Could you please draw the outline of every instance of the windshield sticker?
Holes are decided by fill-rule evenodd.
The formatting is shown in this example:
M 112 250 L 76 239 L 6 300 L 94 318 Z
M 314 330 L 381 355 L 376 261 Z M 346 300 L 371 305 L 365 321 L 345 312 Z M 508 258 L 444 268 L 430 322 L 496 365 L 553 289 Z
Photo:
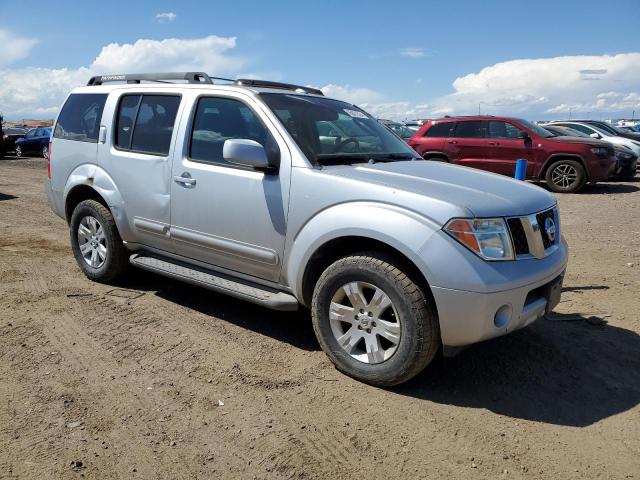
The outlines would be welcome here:
M 349 115 L 354 118 L 361 118 L 365 119 L 369 118 L 362 112 L 356 110 L 344 109 L 344 113 L 345 112 Z

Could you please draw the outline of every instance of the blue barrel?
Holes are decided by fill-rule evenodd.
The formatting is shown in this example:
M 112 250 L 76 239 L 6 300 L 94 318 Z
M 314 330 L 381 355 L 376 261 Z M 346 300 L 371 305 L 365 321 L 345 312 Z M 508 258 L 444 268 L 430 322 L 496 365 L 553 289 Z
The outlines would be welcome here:
M 516 162 L 515 179 L 520 180 L 524 180 L 526 179 L 526 175 L 527 161 L 526 159 L 517 159 Z

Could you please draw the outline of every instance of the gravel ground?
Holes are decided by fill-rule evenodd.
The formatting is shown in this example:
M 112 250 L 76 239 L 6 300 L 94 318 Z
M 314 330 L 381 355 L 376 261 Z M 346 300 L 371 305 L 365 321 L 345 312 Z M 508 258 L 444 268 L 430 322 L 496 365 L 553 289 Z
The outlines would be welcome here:
M 564 231 L 572 252 L 559 313 L 512 335 L 473 346 L 452 359 L 439 360 L 413 381 L 396 389 L 378 389 L 353 381 L 334 370 L 314 339 L 308 312 L 274 312 L 137 270 L 115 287 L 90 282 L 82 275 L 72 256 L 65 223 L 49 211 L 42 186 L 47 164 L 42 160 L 0 160 L 0 478 L 274 478 L 494 478 L 552 479 L 587 478 L 640 478 L 640 213 L 640 182 L 609 183 L 587 188 L 583 194 L 558 196 Z

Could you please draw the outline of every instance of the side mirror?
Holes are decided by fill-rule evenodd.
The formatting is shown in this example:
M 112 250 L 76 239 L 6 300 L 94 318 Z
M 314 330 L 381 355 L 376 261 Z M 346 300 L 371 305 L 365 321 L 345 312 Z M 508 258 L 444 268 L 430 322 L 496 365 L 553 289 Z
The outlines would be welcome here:
M 272 171 L 276 169 L 275 165 L 271 164 L 264 148 L 261 144 L 253 140 L 247 139 L 229 139 L 224 142 L 223 149 L 223 157 L 225 161 L 236 164 L 250 167 L 256 170 L 263 171 Z
M 530 137 L 528 132 L 524 131 L 519 131 L 518 134 L 518 138 L 525 140 L 525 141 L 530 140 Z
M 598 139 L 602 138 L 600 134 L 593 132 L 595 133 L 591 133 L 590 136 L 591 138 Z

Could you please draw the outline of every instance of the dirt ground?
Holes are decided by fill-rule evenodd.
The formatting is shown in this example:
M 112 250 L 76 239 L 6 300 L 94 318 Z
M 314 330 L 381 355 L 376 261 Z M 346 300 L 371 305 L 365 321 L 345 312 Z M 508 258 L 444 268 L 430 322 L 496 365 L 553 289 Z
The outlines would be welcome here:
M 439 361 L 410 383 L 395 389 L 374 388 L 351 380 L 333 369 L 314 338 L 308 313 L 274 312 L 144 272 L 135 272 L 115 287 L 93 283 L 84 278 L 72 256 L 65 222 L 49 211 L 42 185 L 47 166 L 42 159 L 0 160 L 0 478 L 54 479 L 65 478 L 260 479 L 443 478 L 604 479 L 640 477 L 640 181 L 602 184 L 580 194 L 559 196 L 563 229 L 572 251 L 559 313 L 514 334 L 471 347 L 454 358 Z

